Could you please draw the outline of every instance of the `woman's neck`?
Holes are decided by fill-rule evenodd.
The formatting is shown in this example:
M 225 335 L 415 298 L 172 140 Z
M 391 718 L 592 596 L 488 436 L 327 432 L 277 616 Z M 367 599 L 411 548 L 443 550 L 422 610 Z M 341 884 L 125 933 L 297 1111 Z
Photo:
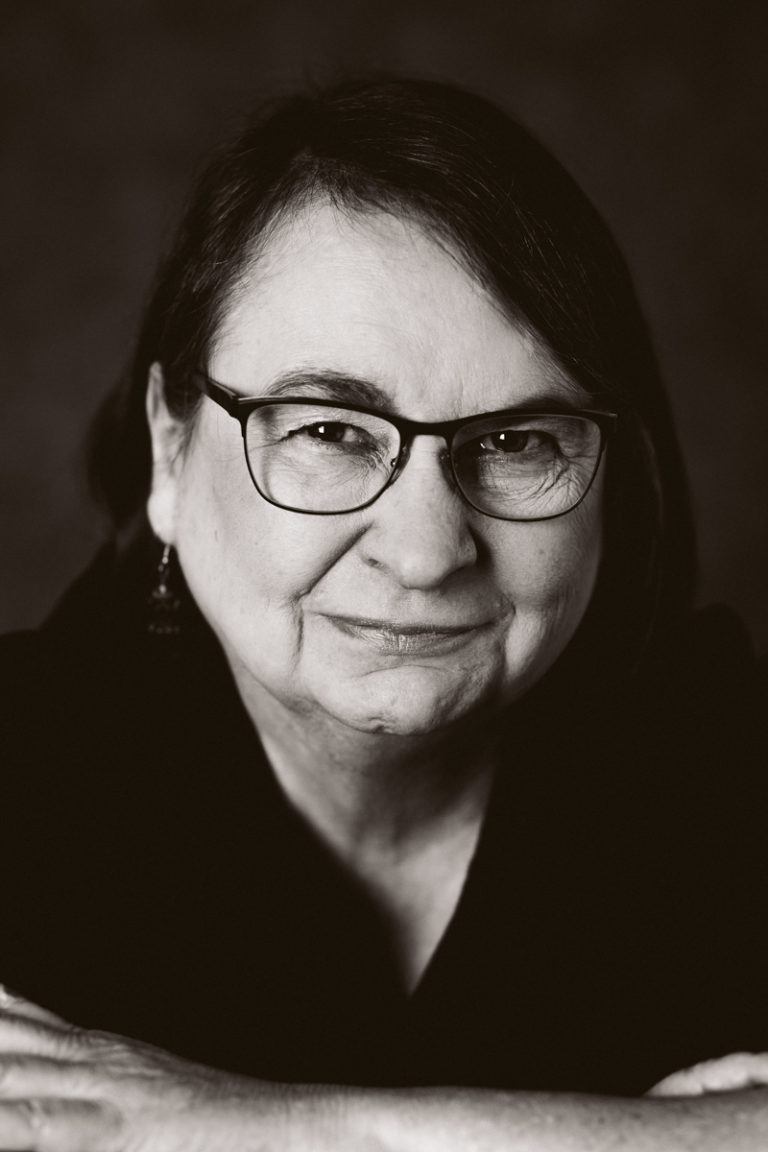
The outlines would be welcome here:
M 289 801 L 325 841 L 350 853 L 367 846 L 383 851 L 432 835 L 441 824 L 483 816 L 496 748 L 486 719 L 475 719 L 437 735 L 412 737 L 357 731 L 323 716 L 293 712 L 269 696 L 248 700 L 248 708 L 276 777 Z
M 320 719 L 299 716 L 264 702 L 250 710 L 275 775 L 289 802 L 364 894 L 381 921 L 405 987 L 410 991 L 421 977 L 456 908 L 480 832 L 493 777 L 496 750 L 477 720 L 438 738 L 413 738 L 339 730 Z

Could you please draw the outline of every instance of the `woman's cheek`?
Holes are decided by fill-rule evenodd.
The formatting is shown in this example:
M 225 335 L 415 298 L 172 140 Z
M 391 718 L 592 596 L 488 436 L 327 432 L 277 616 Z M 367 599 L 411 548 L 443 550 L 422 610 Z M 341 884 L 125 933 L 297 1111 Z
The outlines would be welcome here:
M 566 516 L 551 520 L 526 523 L 510 523 L 504 526 L 510 529 L 507 539 L 493 548 L 495 555 L 501 559 L 499 580 L 508 598 L 517 611 L 560 612 L 563 605 L 575 600 L 580 602 L 591 594 L 600 560 L 601 546 L 601 519 L 598 508 L 586 503 Z
M 325 576 L 348 546 L 343 523 L 294 513 L 271 505 L 253 487 L 241 452 L 235 456 L 215 442 L 207 453 L 201 436 L 199 453 L 189 455 L 180 492 L 177 544 L 181 563 L 193 596 L 207 620 L 229 651 L 236 650 L 247 665 L 257 652 L 262 661 L 270 644 L 286 658 L 295 659 L 294 649 L 300 641 L 300 608 L 303 597 Z
M 566 647 L 584 615 L 595 587 L 601 552 L 601 528 L 599 512 L 593 507 L 580 508 L 571 513 L 573 520 L 564 519 L 515 526 L 524 530 L 518 537 L 517 546 L 508 550 L 504 584 L 506 594 L 512 606 L 511 621 L 507 639 L 507 675 L 510 682 L 526 673 L 525 680 L 543 675 Z

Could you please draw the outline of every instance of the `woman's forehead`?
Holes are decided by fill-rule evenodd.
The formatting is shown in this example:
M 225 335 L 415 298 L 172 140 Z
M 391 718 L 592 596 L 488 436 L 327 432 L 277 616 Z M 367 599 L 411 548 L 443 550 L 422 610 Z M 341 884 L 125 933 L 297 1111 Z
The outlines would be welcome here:
M 585 399 L 540 340 L 513 321 L 460 259 L 419 224 L 384 212 L 347 213 L 323 203 L 304 210 L 279 223 L 236 288 L 217 337 L 210 363 L 211 374 L 243 394 L 264 395 L 279 390 L 286 394 L 285 381 L 334 374 L 369 383 L 387 398 L 392 409 L 423 419 L 444 419 L 544 399 Z

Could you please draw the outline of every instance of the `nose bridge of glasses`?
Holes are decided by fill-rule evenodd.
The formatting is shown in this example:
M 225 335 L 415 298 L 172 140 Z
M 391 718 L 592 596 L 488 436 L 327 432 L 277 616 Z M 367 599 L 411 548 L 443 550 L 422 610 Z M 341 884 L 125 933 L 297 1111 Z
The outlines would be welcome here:
M 440 425 L 432 425 L 410 422 L 399 427 L 400 441 L 400 448 L 394 473 L 393 480 L 397 479 L 413 456 L 413 447 L 418 445 L 417 454 L 427 459 L 430 455 L 435 456 L 444 476 L 452 488 L 456 486 L 450 458 L 450 433 Z M 423 443 L 432 440 L 433 446 Z

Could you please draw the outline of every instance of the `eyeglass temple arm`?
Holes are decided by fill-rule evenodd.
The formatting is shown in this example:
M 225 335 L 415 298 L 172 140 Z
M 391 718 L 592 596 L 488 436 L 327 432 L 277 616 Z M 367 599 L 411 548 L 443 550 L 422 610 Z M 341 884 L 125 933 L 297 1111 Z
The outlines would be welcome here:
M 241 416 L 240 405 L 243 398 L 232 390 L 218 383 L 199 371 L 195 371 L 192 375 L 199 390 L 219 405 L 232 416 L 240 420 Z

